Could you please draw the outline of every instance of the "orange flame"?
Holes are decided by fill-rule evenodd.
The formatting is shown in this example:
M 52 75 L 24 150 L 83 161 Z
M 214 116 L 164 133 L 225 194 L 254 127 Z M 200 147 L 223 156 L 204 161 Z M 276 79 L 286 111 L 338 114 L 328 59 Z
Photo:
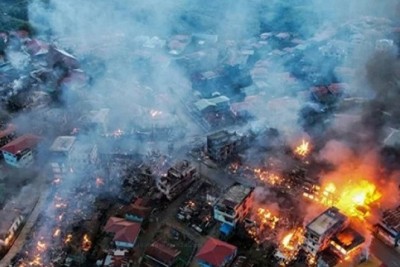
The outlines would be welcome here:
M 281 177 L 274 173 L 267 171 L 262 170 L 259 168 L 257 168 L 253 170 L 253 171 L 255 175 L 258 179 L 271 185 L 280 185 L 283 183 L 283 179 Z
M 53 237 L 56 237 L 60 235 L 61 230 L 60 229 L 56 229 L 53 235 Z
M 278 246 L 278 251 L 285 263 L 287 263 L 293 260 L 297 255 L 304 241 L 304 231 L 302 227 L 297 227 L 284 234 L 279 245 Z
M 82 247 L 83 251 L 85 251 L 86 252 L 90 250 L 92 243 L 87 234 L 86 233 L 83 237 L 82 243 Z
M 356 181 L 350 180 L 340 185 L 330 182 L 320 189 L 316 196 L 309 196 L 307 197 L 326 206 L 335 206 L 339 209 L 346 215 L 350 217 L 357 217 L 363 220 L 370 215 L 369 212 L 370 206 L 381 198 L 382 194 L 378 190 L 375 184 L 369 181 L 362 179 Z
M 303 139 L 300 145 L 299 145 L 295 148 L 294 153 L 299 156 L 304 157 L 308 155 L 310 151 L 310 146 L 309 142 L 308 142 Z
M 66 244 L 70 243 L 72 241 L 73 235 L 72 234 L 68 234 L 64 242 Z
M 269 210 L 262 208 L 258 208 L 257 213 L 258 219 L 261 223 L 263 227 L 266 226 L 271 227 L 269 228 L 274 229 L 276 225 L 279 220 L 279 218 L 271 213 Z
M 45 251 L 47 247 L 46 243 L 45 243 L 42 241 L 38 241 L 37 243 L 37 247 L 36 245 L 37 250 L 41 252 Z
M 354 238 L 354 236 L 349 233 L 341 232 L 343 233 L 338 234 L 337 237 L 343 244 L 347 246 L 351 244 L 353 242 Z

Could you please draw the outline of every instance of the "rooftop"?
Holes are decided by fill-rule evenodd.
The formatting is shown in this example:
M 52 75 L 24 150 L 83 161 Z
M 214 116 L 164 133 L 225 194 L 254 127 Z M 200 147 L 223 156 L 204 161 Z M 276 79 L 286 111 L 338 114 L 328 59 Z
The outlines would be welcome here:
M 387 136 L 384 141 L 384 145 L 387 146 L 396 146 L 400 145 L 400 131 L 396 129 L 391 129 L 390 133 Z
M 155 259 L 156 260 L 166 264 L 169 266 L 172 265 L 175 260 L 180 254 L 181 252 L 178 250 L 158 241 L 155 241 L 146 249 L 145 254 L 150 257 Z
M 400 206 L 397 207 L 392 209 L 385 210 L 383 213 L 382 217 L 382 221 L 380 222 L 393 231 L 400 233 Z
M 0 221 L 0 238 L 1 236 L 1 235 L 6 234 L 12 225 L 15 219 L 16 218 L 21 215 L 21 212 L 18 210 L 8 210 L 10 209 L 4 210 L 0 210 L 0 216 L 1 220 Z
M 207 136 L 207 140 L 210 141 L 218 141 L 220 142 L 232 140 L 239 137 L 239 135 L 235 132 L 231 132 L 224 130 L 222 130 L 211 134 Z
M 343 224 L 347 219 L 347 217 L 341 213 L 340 213 L 338 209 L 334 207 L 331 207 L 325 211 L 317 217 L 310 223 L 307 225 L 307 229 L 309 229 L 321 236 L 325 234 L 330 228 L 335 226 L 338 224 Z
M 35 146 L 39 143 L 40 137 L 30 134 L 26 134 L 15 139 L 11 142 L 2 147 L 1 150 L 4 151 L 14 154 L 17 154 L 27 149 L 33 148 Z
M 191 165 L 189 161 L 185 160 L 184 160 L 177 163 L 168 170 L 168 177 L 171 178 L 177 178 L 186 173 L 184 172 L 188 172 L 194 169 L 195 167 Z
M 115 234 L 113 240 L 116 241 L 123 242 L 134 243 L 138 236 L 140 232 L 141 226 L 141 224 L 139 223 L 128 221 L 122 218 L 114 217 L 110 217 L 105 227 L 104 228 L 105 232 L 113 233 Z
M 104 109 L 94 110 L 90 111 L 89 118 L 90 118 L 89 120 L 93 123 L 103 123 L 107 121 L 108 115 L 110 110 L 106 108 L 102 108 Z
M 220 266 L 224 263 L 226 259 L 236 253 L 237 248 L 234 246 L 218 239 L 213 238 L 209 238 L 205 243 L 200 249 L 196 256 L 197 259 L 203 261 L 207 263 L 212 264 L 212 266 Z
M 252 192 L 253 188 L 245 186 L 241 184 L 234 184 L 233 186 L 229 188 L 227 192 L 224 195 L 222 199 L 220 199 L 219 203 L 227 206 L 231 206 L 233 207 L 240 203 Z
M 215 107 L 223 103 L 227 103 L 231 100 L 228 97 L 224 96 L 217 96 L 217 97 L 205 99 L 201 99 L 194 103 L 194 107 L 195 106 L 197 110 L 202 111 L 207 108 L 213 106 L 211 107 Z
M 348 227 L 338 233 L 332 238 L 332 242 L 336 243 L 337 244 L 346 251 L 348 252 L 353 249 L 365 242 L 365 238 L 359 233 L 352 228 Z
M 50 148 L 50 151 L 55 152 L 69 152 L 71 149 L 76 139 L 76 137 L 72 136 L 61 136 L 57 137 Z

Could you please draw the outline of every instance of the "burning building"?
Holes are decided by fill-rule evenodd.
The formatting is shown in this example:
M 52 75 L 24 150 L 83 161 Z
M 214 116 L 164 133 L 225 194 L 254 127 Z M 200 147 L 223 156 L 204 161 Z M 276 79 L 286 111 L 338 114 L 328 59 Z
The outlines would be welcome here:
M 305 237 L 305 241 L 303 245 L 303 249 L 312 256 L 316 256 L 318 252 L 319 252 L 326 248 L 329 244 L 331 237 L 348 225 L 348 218 L 343 214 L 335 207 L 331 207 L 326 210 L 321 214 L 314 219 L 306 226 Z
M 347 227 L 335 235 L 333 237 L 330 242 L 330 248 L 333 252 L 339 256 L 342 261 L 359 261 L 364 260 L 366 255 L 363 250 L 363 243 L 365 242 L 365 238 L 359 233 L 351 227 Z
M 235 227 L 237 223 L 243 220 L 247 216 L 250 211 L 252 207 L 253 201 L 253 192 L 254 188 L 245 186 L 241 184 L 236 183 L 231 187 L 228 190 L 217 203 L 214 207 L 214 219 L 222 223 L 220 230 L 225 235 L 229 234 L 233 227 Z
M 365 238 L 351 227 L 347 227 L 332 237 L 329 246 L 318 254 L 317 266 L 320 267 L 347 266 L 357 266 L 358 264 L 367 260 L 368 254 L 364 246 Z
M 37 136 L 31 134 L 27 134 L 22 136 L 15 139 L 1 148 L 2 153 L 6 163 L 12 166 L 19 168 L 30 166 L 34 161 L 35 148 L 36 148 L 39 142 L 40 138 Z
M 192 184 L 198 176 L 196 169 L 189 161 L 185 160 L 176 164 L 168 170 L 166 175 L 161 177 L 157 182 L 157 187 L 159 190 L 168 200 L 172 200 L 176 197 Z
M 223 163 L 230 159 L 233 156 L 240 152 L 244 145 L 244 137 L 236 133 L 237 132 L 232 133 L 225 130 L 220 131 L 207 136 L 207 153 L 209 157 L 213 160 L 218 163 Z
M 398 247 L 400 239 L 400 206 L 398 206 L 398 207 L 384 211 L 382 217 L 381 221 L 375 226 L 375 232 L 378 237 L 388 244 L 394 246 L 394 247 Z
M 298 227 L 284 234 L 278 246 L 277 250 L 275 254 L 275 258 L 277 259 L 280 264 L 284 265 L 289 263 L 295 259 L 304 241 L 304 229 L 300 227 Z

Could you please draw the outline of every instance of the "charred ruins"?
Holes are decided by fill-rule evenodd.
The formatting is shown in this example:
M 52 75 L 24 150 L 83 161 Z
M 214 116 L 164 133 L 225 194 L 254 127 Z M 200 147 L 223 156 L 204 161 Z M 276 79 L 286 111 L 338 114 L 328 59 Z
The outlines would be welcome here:
M 59 267 L 91 266 L 108 267 L 160 266 L 241 267 L 292 266 L 328 267 L 339 266 L 400 266 L 400 126 L 398 101 L 400 97 L 400 22 L 396 12 L 400 7 L 395 0 L 385 3 L 349 4 L 349 13 L 333 4 L 318 1 L 236 1 L 219 0 L 204 4 L 151 0 L 141 3 L 73 0 L 67 5 L 61 0 L 12 2 L 0 5 L 5 10 L 0 35 L 0 267 Z

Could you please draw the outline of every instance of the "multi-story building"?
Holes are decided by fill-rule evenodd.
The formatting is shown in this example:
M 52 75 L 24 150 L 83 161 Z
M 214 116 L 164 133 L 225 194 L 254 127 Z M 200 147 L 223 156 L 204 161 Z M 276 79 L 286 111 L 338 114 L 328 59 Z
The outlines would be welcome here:
M 52 154 L 51 166 L 55 175 L 62 175 L 68 172 L 72 169 L 77 170 L 87 167 L 88 165 L 96 162 L 97 158 L 97 146 L 93 144 L 89 141 L 79 140 L 74 136 L 58 136 L 55 140 L 50 148 L 50 151 Z
M 188 188 L 190 184 L 194 182 L 198 175 L 196 168 L 189 162 L 187 160 L 183 160 L 172 167 L 168 170 L 167 175 L 161 177 L 157 182 L 157 187 L 160 192 L 163 193 L 168 200 L 172 200 L 186 189 Z
M 303 249 L 308 253 L 314 256 L 319 252 L 326 248 L 329 244 L 331 237 L 343 229 L 347 226 L 349 222 L 347 217 L 343 214 L 335 207 L 331 207 L 318 216 L 309 223 L 306 227 L 305 236 L 305 240 L 303 245 Z
M 392 209 L 389 209 L 383 212 L 382 219 L 375 227 L 375 232 L 378 238 L 382 240 L 386 243 L 392 246 L 397 247 L 399 246 L 400 236 L 400 206 L 397 207 Z
M 244 144 L 244 137 L 240 135 L 235 132 L 232 133 L 225 130 L 220 131 L 207 136 L 207 153 L 210 158 L 218 163 L 223 163 L 236 154 L 243 148 Z
M 60 136 L 55 139 L 55 140 L 50 148 L 50 152 L 52 153 L 52 158 L 51 165 L 54 173 L 57 174 L 63 174 L 69 171 L 69 167 L 67 163 L 67 160 L 70 153 L 75 142 L 76 138 L 75 136 Z
M 39 137 L 31 134 L 26 134 L 15 139 L 4 146 L 1 149 L 5 162 L 10 165 L 19 168 L 28 167 L 33 163 L 34 159 L 34 155 L 35 149 L 40 139 Z
M 253 192 L 254 188 L 245 186 L 241 184 L 237 183 L 230 187 L 227 191 L 214 207 L 214 219 L 222 223 L 220 231 L 224 234 L 229 234 L 229 229 L 233 229 L 237 223 L 241 221 L 247 216 L 251 209 L 253 202 Z

